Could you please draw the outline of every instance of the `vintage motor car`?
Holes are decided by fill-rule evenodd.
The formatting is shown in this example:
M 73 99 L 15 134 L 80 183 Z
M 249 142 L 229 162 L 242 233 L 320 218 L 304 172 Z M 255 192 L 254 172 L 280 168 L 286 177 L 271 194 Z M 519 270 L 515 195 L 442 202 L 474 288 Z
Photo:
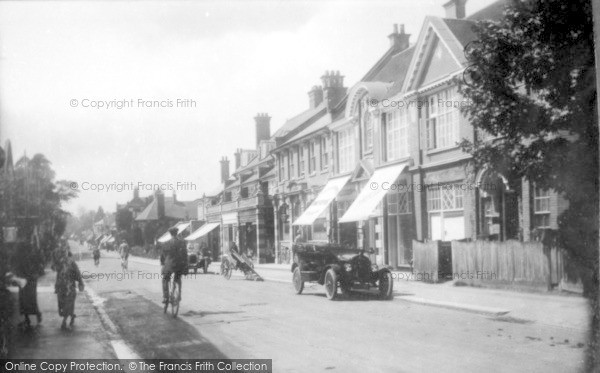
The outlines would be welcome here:
M 206 274 L 208 270 L 208 266 L 211 264 L 210 251 L 203 254 L 199 255 L 200 253 L 188 248 L 188 270 L 193 270 L 193 272 L 197 274 L 198 268 L 201 268 L 204 274 Z
M 381 298 L 388 300 L 393 298 L 393 283 L 390 269 L 386 267 L 379 268 L 376 264 L 372 264 L 364 250 L 358 249 L 343 245 L 331 244 L 295 244 L 292 249 L 293 253 L 293 262 L 291 270 L 293 274 L 293 284 L 297 294 L 301 294 L 304 288 L 304 282 L 316 282 L 324 286 L 327 298 L 331 300 L 336 299 L 339 289 L 342 294 L 350 294 L 355 291 L 376 290 Z

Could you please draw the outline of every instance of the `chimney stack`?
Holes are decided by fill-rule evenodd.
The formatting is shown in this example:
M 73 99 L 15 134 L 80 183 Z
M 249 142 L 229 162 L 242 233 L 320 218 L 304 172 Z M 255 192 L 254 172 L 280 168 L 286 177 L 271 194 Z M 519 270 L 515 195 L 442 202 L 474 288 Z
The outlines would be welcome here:
M 242 149 L 240 148 L 238 148 L 234 154 L 234 158 L 235 168 L 233 169 L 237 170 L 241 165 L 241 159 Z
M 228 161 L 227 157 L 224 157 L 220 160 L 221 168 L 221 181 L 224 185 L 226 183 L 229 178 L 229 159 Z
M 308 92 L 309 100 L 309 109 L 313 109 L 320 105 L 323 101 L 323 88 L 320 86 L 313 86 L 311 90 Z
M 466 7 L 465 7 L 467 0 L 451 0 L 446 3 L 443 6 L 445 10 L 446 14 L 446 18 L 455 19 L 461 19 L 465 18 L 466 14 Z
M 257 149 L 261 141 L 265 140 L 269 140 L 271 136 L 270 131 L 270 121 L 271 117 L 266 113 L 258 113 L 255 118 L 256 126 L 256 144 Z
M 346 89 L 343 83 L 344 76 L 341 75 L 339 71 L 334 72 L 333 70 L 331 71 L 326 71 L 324 75 L 321 77 L 323 84 L 323 99 L 327 106 L 328 112 L 331 112 L 336 105 L 340 102 L 346 93 Z
M 160 189 L 155 192 L 155 196 L 157 203 L 157 211 L 158 219 L 161 219 L 165 217 L 165 202 L 164 195 Z
M 139 197 L 139 190 L 136 186 L 136 188 L 134 188 L 133 194 L 133 198 L 136 199 L 140 198 Z
M 393 25 L 393 33 L 387 36 L 390 40 L 390 47 L 397 51 L 401 51 L 407 49 L 409 45 L 410 34 L 405 34 L 405 29 L 403 24 L 400 25 L 400 32 L 398 32 L 398 24 Z

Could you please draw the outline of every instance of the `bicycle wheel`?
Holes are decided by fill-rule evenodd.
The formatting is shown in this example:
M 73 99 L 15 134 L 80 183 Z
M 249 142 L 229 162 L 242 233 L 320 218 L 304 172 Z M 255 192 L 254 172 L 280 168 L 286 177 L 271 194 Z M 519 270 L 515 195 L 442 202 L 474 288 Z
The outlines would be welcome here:
M 171 313 L 173 317 L 177 317 L 178 312 L 179 310 L 179 306 L 181 298 L 181 289 L 180 284 L 178 284 L 174 279 L 170 282 L 171 286 L 170 297 L 171 309 Z

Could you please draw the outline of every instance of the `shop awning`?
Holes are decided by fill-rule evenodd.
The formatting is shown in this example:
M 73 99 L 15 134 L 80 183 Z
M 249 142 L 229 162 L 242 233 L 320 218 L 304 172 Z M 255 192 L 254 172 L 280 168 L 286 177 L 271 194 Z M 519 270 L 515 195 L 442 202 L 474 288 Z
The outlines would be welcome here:
M 177 224 L 174 227 L 178 229 L 178 234 L 180 234 L 186 229 L 190 226 L 190 222 L 181 222 Z M 171 235 L 168 229 L 157 241 L 161 243 L 165 243 L 169 241 L 171 239 Z
M 344 215 L 339 221 L 340 223 L 367 220 L 369 216 L 386 194 L 402 172 L 407 167 L 407 163 L 404 163 L 377 169 L 374 173 L 356 199 Z
M 188 228 L 191 224 L 190 222 L 183 222 L 185 223 L 180 223 L 176 226 L 178 229 L 178 234 L 180 234 Z
M 220 225 L 219 223 L 207 223 L 202 226 L 198 229 L 193 232 L 187 237 L 184 240 L 191 241 L 195 240 L 204 236 Z
M 169 231 L 168 230 L 160 237 L 159 237 L 157 241 L 160 243 L 165 243 L 169 241 L 171 237 L 171 235 Z
M 312 225 L 317 218 L 321 215 L 341 190 L 350 178 L 350 176 L 345 176 L 343 177 L 335 178 L 328 181 L 323 189 L 316 198 L 298 219 L 293 222 L 293 225 Z

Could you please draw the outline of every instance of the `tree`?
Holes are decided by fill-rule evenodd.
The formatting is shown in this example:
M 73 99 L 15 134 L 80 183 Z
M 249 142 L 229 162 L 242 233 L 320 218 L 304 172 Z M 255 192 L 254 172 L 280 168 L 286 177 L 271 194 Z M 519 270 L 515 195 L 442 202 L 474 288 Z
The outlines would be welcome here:
M 495 141 L 481 141 L 480 137 L 462 142 L 463 148 L 471 153 L 479 166 L 488 166 L 512 180 L 526 179 L 545 189 L 553 189 L 565 196 L 570 206 L 559 218 L 559 238 L 564 247 L 580 266 L 584 282 L 584 294 L 591 299 L 594 335 L 590 341 L 590 367 L 598 367 L 598 330 L 600 323 L 598 311 L 598 141 L 592 9 L 590 1 L 581 0 L 563 1 L 559 0 L 513 1 L 506 10 L 504 19 L 499 22 L 481 21 L 474 28 L 478 40 L 464 48 L 470 67 L 466 70 L 461 92 L 471 103 L 462 109 L 479 133 L 486 133 L 498 137 Z
M 9 218 L 15 222 L 22 238 L 28 239 L 34 228 L 38 228 L 39 233 L 44 234 L 43 229 L 55 237 L 61 236 L 65 231 L 67 219 L 70 214 L 61 208 L 62 203 L 76 197 L 78 192 L 70 188 L 71 182 L 66 180 L 54 181 L 55 173 L 51 167 L 51 163 L 43 154 L 36 154 L 30 159 L 24 155 L 15 165 L 14 180 L 6 181 L 12 184 L 12 192 L 9 198 L 12 199 L 6 205 L 12 205 Z
M 105 213 L 102 207 L 103 206 L 99 206 L 94 218 L 95 222 L 96 222 L 104 218 L 105 217 Z

